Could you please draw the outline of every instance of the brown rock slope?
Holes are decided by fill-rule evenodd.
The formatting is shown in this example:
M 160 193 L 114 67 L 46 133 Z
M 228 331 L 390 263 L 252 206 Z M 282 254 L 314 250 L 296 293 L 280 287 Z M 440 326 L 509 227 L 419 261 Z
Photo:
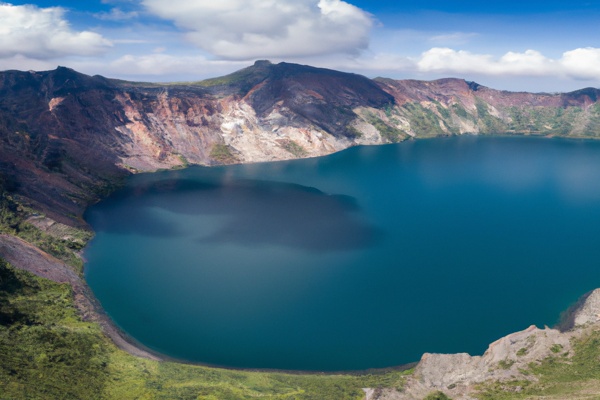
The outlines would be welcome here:
M 183 84 L 159 84 L 127 82 L 85 75 L 64 67 L 44 72 L 7 71 L 0 73 L 0 182 L 4 188 L 20 196 L 22 201 L 61 223 L 84 226 L 81 216 L 86 206 L 110 192 L 129 173 L 196 164 L 206 165 L 277 160 L 324 155 L 358 144 L 377 144 L 395 142 L 409 138 L 470 133 L 515 133 L 593 137 L 600 135 L 600 108 L 597 89 L 587 89 L 567 94 L 534 94 L 497 91 L 457 79 L 444 79 L 430 82 L 381 79 L 371 80 L 359 75 L 293 64 L 258 61 L 254 65 L 224 77 Z
M 64 232 L 67 226 L 86 227 L 81 217 L 86 207 L 109 193 L 130 173 L 197 164 L 207 165 L 278 160 L 325 155 L 354 145 L 391 143 L 407 139 L 446 135 L 507 133 L 595 138 L 600 137 L 600 115 L 599 90 L 590 88 L 566 94 L 522 93 L 498 91 L 458 79 L 443 79 L 431 82 L 383 79 L 369 80 L 363 76 L 292 64 L 260 61 L 252 66 L 223 77 L 193 83 L 161 84 L 127 82 L 85 75 L 64 67 L 44 72 L 0 71 L 0 195 L 9 194 L 11 206 L 29 205 L 34 211 L 14 210 L 37 227 Z M 554 345 L 568 350 L 570 333 L 532 327 L 499 340 L 481 357 L 425 354 L 404 392 L 367 390 L 369 399 L 418 399 L 433 390 L 441 390 L 457 398 L 468 398 L 477 382 L 523 378 L 520 368 L 524 363 L 543 358 Z M 69 267 L 20 239 L 0 234 L 0 255 L 16 266 L 60 282 L 70 282 L 83 314 L 100 322 L 115 341 L 124 347 L 128 346 L 97 309 L 83 280 Z M 573 325 L 594 320 L 600 312 L 596 294 L 589 297 L 579 315 L 570 319 Z

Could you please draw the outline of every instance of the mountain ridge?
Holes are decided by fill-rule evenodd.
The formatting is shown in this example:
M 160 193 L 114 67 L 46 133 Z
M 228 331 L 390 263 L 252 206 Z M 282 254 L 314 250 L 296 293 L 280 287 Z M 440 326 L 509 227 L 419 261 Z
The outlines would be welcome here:
M 222 77 L 189 83 L 150 83 L 130 82 L 83 74 L 66 67 L 40 72 L 15 70 L 0 72 L 0 172 L 5 188 L 21 196 L 26 203 L 56 220 L 71 225 L 86 226 L 81 217 L 87 205 L 100 199 L 130 173 L 180 167 L 192 164 L 209 165 L 269 161 L 326 155 L 352 146 L 391 143 L 408 139 L 465 134 L 511 133 L 595 138 L 600 136 L 600 107 L 598 100 L 600 90 L 593 88 L 558 94 L 501 91 L 456 78 L 446 78 L 433 81 L 397 80 L 386 78 L 369 79 L 361 75 L 289 63 L 274 64 L 262 59 L 253 65 Z
M 3 254 L 23 255 L 25 246 L 34 256 L 50 260 L 47 252 L 61 257 L 61 244 L 76 252 L 91 235 L 76 236 L 88 227 L 81 217 L 87 206 L 107 196 L 130 174 L 166 168 L 182 168 L 191 164 L 208 165 L 270 161 L 326 155 L 356 145 L 372 145 L 398 142 L 402 140 L 466 134 L 513 134 L 600 139 L 600 89 L 588 88 L 561 94 L 500 91 L 457 78 L 446 78 L 433 81 L 371 79 L 358 75 L 293 64 L 259 61 L 254 65 L 221 78 L 189 83 L 139 83 L 85 75 L 64 66 L 51 71 L 0 71 L 0 227 L 9 226 L 9 235 L 0 235 Z M 483 357 L 426 354 L 413 376 L 402 389 L 369 389 L 365 391 L 369 399 L 421 398 L 434 390 L 467 397 L 489 378 L 529 380 L 521 369 L 528 366 L 527 352 L 553 356 L 554 349 L 565 350 L 572 335 L 531 328 L 495 342 Z M 42 268 L 44 274 L 65 273 L 85 289 L 84 285 L 65 264 L 61 270 L 53 267 Z M 594 296 L 589 329 L 596 328 L 600 294 L 598 290 Z M 507 390 L 521 391 L 521 382 L 506 381 Z M 23 228 L 27 242 L 15 239 Z M 75 287 L 75 298 L 86 294 Z M 16 258 L 12 262 L 22 269 L 22 263 Z M 115 330 L 113 340 L 121 340 Z M 30 243 L 45 251 L 39 252 Z

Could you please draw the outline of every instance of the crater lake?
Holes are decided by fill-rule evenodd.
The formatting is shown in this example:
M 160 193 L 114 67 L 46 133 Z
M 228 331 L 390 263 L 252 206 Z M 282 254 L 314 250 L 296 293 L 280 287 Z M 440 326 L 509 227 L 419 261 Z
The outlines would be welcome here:
M 555 325 L 562 313 L 582 295 L 600 285 L 600 142 L 526 137 L 488 137 L 464 136 L 412 141 L 391 145 L 353 148 L 326 157 L 279 162 L 212 167 L 200 167 L 132 176 L 124 188 L 86 211 L 86 218 L 97 234 L 85 250 L 85 278 L 108 314 L 125 333 L 154 351 L 185 361 L 240 368 L 337 371 L 387 367 L 418 361 L 424 352 L 483 354 L 490 342 L 531 325 Z

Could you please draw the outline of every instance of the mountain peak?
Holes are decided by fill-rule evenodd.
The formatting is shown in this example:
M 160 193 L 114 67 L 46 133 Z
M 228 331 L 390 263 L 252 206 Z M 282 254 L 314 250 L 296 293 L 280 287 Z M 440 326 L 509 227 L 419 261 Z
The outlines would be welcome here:
M 254 64 L 255 67 L 261 67 L 270 66 L 272 65 L 271 61 L 267 60 L 256 60 Z
M 480 89 L 481 87 L 481 85 L 476 82 L 472 81 L 465 81 L 466 83 L 472 91 L 476 91 Z

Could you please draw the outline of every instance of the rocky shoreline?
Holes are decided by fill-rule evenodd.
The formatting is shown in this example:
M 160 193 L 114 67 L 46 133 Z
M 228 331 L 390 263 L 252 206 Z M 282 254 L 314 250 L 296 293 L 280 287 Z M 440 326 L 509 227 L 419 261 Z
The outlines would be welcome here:
M 532 325 L 525 330 L 507 335 L 492 343 L 482 356 L 472 356 L 466 353 L 450 354 L 439 354 L 425 353 L 417 364 L 412 375 L 408 377 L 404 390 L 364 388 L 366 400 L 415 400 L 423 398 L 432 392 L 439 391 L 454 399 L 472 399 L 478 384 L 493 381 L 531 380 L 536 378 L 524 372 L 530 364 L 540 362 L 550 356 L 572 353 L 572 341 L 583 336 L 600 325 L 600 288 L 585 295 L 563 315 L 563 321 L 557 329 L 545 327 L 541 329 Z M 169 359 L 145 348 L 124 334 L 103 311 L 100 305 L 83 279 L 68 265 L 21 239 L 10 235 L 2 234 L 0 238 L 0 256 L 15 267 L 53 281 L 71 285 L 76 306 L 83 319 L 98 323 L 106 335 L 114 342 L 116 346 L 134 356 L 164 361 Z M 307 373 L 295 371 L 278 371 L 276 372 Z
M 563 315 L 563 320 L 570 321 L 571 324 L 559 324 L 558 329 L 545 327 L 540 329 L 533 325 L 522 331 L 510 334 L 490 344 L 483 356 L 471 356 L 465 353 L 451 354 L 437 354 L 425 353 L 417 365 L 413 375 L 409 377 L 403 391 L 391 389 L 365 389 L 366 400 L 419 400 L 433 392 L 441 392 L 453 399 L 471 400 L 478 390 L 477 385 L 489 382 L 501 382 L 521 380 L 536 380 L 535 376 L 525 372 L 532 363 L 538 363 L 551 356 L 571 355 L 573 351 L 572 344 L 574 339 L 581 338 L 600 327 L 600 288 L 586 294 Z
M 7 71 L 0 73 L 3 92 L 0 116 L 5 122 L 0 131 L 0 191 L 16 195 L 24 206 L 66 226 L 88 228 L 82 216 L 85 209 L 111 192 L 131 173 L 183 167 L 193 164 L 215 165 L 322 156 L 356 145 L 395 143 L 403 140 L 465 134 L 495 134 L 502 133 L 579 138 L 599 138 L 600 90 L 588 88 L 566 94 L 516 93 L 495 90 L 458 79 L 444 79 L 428 82 L 410 80 L 402 81 L 380 78 L 372 80 L 357 75 L 285 63 L 258 62 L 252 66 L 222 78 L 191 84 L 156 85 L 117 81 L 98 76 L 90 77 L 64 67 L 44 72 Z M 424 354 L 402 392 L 390 389 L 365 390 L 368 400 L 418 399 L 437 389 L 454 398 L 469 398 L 476 384 L 491 379 L 534 379 L 523 374 L 519 368 L 553 354 L 551 348 L 570 352 L 570 341 L 587 330 L 581 326 L 596 327 L 600 308 L 600 292 L 594 291 L 579 302 L 559 329 L 531 327 L 494 342 L 483 356 Z M 121 332 L 105 314 L 81 276 L 70 267 L 27 242 L 10 235 L 0 235 L 0 256 L 16 267 L 54 281 L 71 284 L 77 307 L 85 320 L 97 322 L 118 347 L 134 355 L 155 360 L 166 359 L 140 346 Z

